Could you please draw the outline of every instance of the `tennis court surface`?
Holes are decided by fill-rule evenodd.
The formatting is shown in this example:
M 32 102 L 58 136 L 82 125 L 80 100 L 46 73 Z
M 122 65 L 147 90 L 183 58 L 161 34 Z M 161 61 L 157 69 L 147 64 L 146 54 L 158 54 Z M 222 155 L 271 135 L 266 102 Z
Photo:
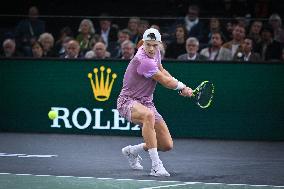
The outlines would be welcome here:
M 147 153 L 141 154 L 144 170 L 140 171 L 134 171 L 130 169 L 127 162 L 121 154 L 121 148 L 129 144 L 136 144 L 142 142 L 142 138 L 136 137 L 103 136 L 91 135 L 35 134 L 12 133 L 0 133 L 0 189 L 37 189 L 66 188 L 70 189 L 121 188 L 171 188 L 178 189 L 182 188 L 203 189 L 241 189 L 259 188 L 263 189 L 278 188 L 284 188 L 284 142 L 243 141 L 184 139 L 174 139 L 174 150 L 165 153 L 161 152 L 160 156 L 165 166 L 170 173 L 172 177 L 155 177 L 149 176 L 150 168 L 150 160 Z

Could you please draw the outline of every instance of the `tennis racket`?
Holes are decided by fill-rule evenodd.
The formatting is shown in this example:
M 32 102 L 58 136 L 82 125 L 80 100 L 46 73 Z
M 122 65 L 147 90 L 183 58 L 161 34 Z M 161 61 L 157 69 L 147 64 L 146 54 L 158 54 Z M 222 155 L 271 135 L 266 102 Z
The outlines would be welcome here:
M 200 85 L 193 90 L 192 94 L 191 99 L 193 99 L 197 105 L 201 108 L 208 108 L 210 106 L 213 99 L 214 91 L 214 86 L 212 82 L 208 81 L 203 81 Z M 180 92 L 181 94 L 181 91 Z
M 208 81 L 203 81 L 199 86 L 194 89 L 192 95 L 192 99 L 196 101 L 194 102 L 201 108 L 206 108 L 210 106 L 213 99 L 214 91 L 214 86 L 212 82 Z

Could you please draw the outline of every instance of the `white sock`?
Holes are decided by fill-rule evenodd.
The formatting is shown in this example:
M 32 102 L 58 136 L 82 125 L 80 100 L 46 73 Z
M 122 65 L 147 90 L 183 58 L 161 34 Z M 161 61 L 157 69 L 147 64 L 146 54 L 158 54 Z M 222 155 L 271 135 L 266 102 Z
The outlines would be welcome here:
M 160 160 L 159 157 L 158 153 L 157 148 L 150 148 L 152 149 L 148 149 L 150 157 L 152 161 L 152 166 L 156 165 Z
M 140 152 L 144 151 L 144 148 L 143 147 L 145 143 L 142 143 L 137 145 L 131 146 L 130 152 L 131 150 L 131 153 L 139 154 Z

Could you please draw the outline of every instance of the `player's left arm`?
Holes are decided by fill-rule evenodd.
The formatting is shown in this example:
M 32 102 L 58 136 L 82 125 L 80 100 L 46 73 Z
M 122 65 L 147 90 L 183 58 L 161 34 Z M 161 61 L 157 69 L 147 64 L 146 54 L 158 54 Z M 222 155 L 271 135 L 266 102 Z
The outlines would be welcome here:
M 182 90 L 181 91 L 180 95 L 185 97 L 187 96 L 191 96 L 193 91 L 192 90 L 191 88 L 187 87 L 186 87 Z M 179 81 L 171 75 L 167 70 L 163 68 L 162 64 L 159 64 L 159 70 L 166 76 L 171 78 L 176 81 Z
M 161 72 L 169 77 L 172 77 L 170 73 L 165 69 L 163 68 L 162 64 L 159 64 L 159 69 Z

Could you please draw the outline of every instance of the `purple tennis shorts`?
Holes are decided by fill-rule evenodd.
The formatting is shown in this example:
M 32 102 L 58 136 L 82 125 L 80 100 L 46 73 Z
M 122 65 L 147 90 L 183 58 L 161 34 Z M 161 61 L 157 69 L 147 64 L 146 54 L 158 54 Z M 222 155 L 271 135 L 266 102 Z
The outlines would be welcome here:
M 132 122 L 131 117 L 131 110 L 134 104 L 138 102 L 150 109 L 150 110 L 154 112 L 155 118 L 155 122 L 159 122 L 159 121 L 163 120 L 162 116 L 160 115 L 154 105 L 154 104 L 151 99 L 144 99 L 146 98 L 140 99 L 136 99 L 125 96 L 119 96 L 119 97 L 117 101 L 117 109 L 119 112 L 120 116 L 125 118 L 129 121 Z M 140 123 L 139 125 L 141 125 Z

